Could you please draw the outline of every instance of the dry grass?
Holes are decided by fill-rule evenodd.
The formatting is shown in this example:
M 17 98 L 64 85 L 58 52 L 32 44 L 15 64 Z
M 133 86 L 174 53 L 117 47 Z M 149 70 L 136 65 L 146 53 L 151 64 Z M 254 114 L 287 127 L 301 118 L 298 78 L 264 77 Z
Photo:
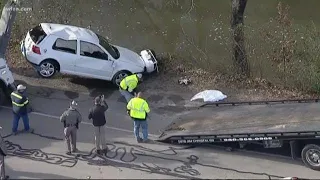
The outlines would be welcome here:
M 160 62 L 160 73 L 148 79 L 146 83 L 142 84 L 142 88 L 154 91 L 177 92 L 191 95 L 203 90 L 210 89 L 215 89 L 220 90 L 228 96 L 228 101 L 268 100 L 281 99 L 305 98 L 318 97 L 314 94 L 308 94 L 300 92 L 296 90 L 290 90 L 275 86 L 263 79 L 250 79 L 244 80 L 231 75 L 218 73 L 210 73 L 202 69 L 193 67 L 189 64 L 180 64 L 182 61 L 178 58 L 168 54 L 161 57 Z M 20 49 L 17 43 L 11 43 L 7 56 L 8 63 L 14 73 L 17 74 L 16 79 L 27 82 L 31 85 L 39 85 L 56 89 L 69 90 L 75 89 L 81 92 L 88 91 L 85 87 L 70 82 L 71 76 L 58 75 L 49 81 L 45 79 L 39 78 L 34 70 L 21 55 Z M 178 79 L 182 77 L 189 77 L 193 82 L 188 86 L 178 84 Z
M 260 40 L 266 38 L 257 32 L 260 29 L 255 29 L 255 33 L 249 33 L 256 38 L 259 34 L 259 40 L 252 37 L 248 37 L 248 49 L 249 57 L 251 62 L 259 62 L 251 68 L 258 72 L 253 74 L 253 77 L 261 77 L 244 80 L 234 75 L 234 71 L 230 65 L 230 46 L 229 48 L 230 39 L 227 32 L 228 26 L 222 24 L 223 20 L 219 19 L 214 19 L 213 36 L 212 42 L 220 45 L 213 48 L 217 51 L 224 51 L 229 52 L 225 58 L 212 56 L 208 54 L 209 48 L 201 48 L 196 42 L 192 40 L 192 35 L 188 35 L 181 26 L 184 38 L 185 43 L 190 45 L 181 47 L 187 51 L 174 54 L 160 54 L 160 73 L 148 79 L 142 86 L 144 88 L 148 90 L 192 94 L 207 89 L 215 89 L 220 90 L 228 96 L 228 100 L 232 101 L 243 100 L 252 100 L 298 98 L 318 97 L 316 94 L 303 93 L 293 87 L 300 87 L 299 82 L 308 82 L 303 85 L 305 92 L 309 91 L 311 84 L 317 81 L 316 77 L 312 82 L 308 78 L 308 74 L 297 74 L 294 78 L 302 78 L 295 81 L 294 85 L 289 88 L 280 87 L 284 82 L 276 83 L 269 77 L 273 74 L 277 74 L 277 67 L 267 66 L 258 63 L 268 61 L 267 57 L 264 51 L 271 52 L 274 50 L 261 45 Z M 19 43 L 27 30 L 26 28 L 32 26 L 43 17 L 35 13 L 26 21 L 25 17 L 18 17 L 18 20 L 14 27 L 10 44 L 7 54 L 8 63 L 14 73 L 18 74 L 17 78 L 34 84 L 61 89 L 76 89 L 81 92 L 87 90 L 83 86 L 77 85 L 70 82 L 71 77 L 58 75 L 53 79 L 49 81 L 45 79 L 38 78 L 38 76 L 33 69 L 24 59 L 21 54 Z M 178 79 L 185 76 L 192 80 L 192 84 L 187 86 L 178 84 Z M 275 44 L 279 37 L 275 37 L 269 43 L 270 47 L 278 47 L 280 44 Z M 50 17 L 50 12 L 47 12 L 50 21 L 64 21 L 54 16 Z M 309 47 L 307 46 L 300 46 L 300 51 Z M 269 28 L 264 29 L 271 32 L 275 29 Z M 318 52 L 318 48 L 313 48 L 314 52 Z M 271 28 L 271 23 L 266 25 Z M 273 70 L 267 72 L 268 68 Z M 303 68 L 308 69 L 309 65 Z M 185 53 L 193 51 L 191 54 Z M 315 67 L 313 72 L 317 72 Z M 289 74 L 288 78 L 293 77 Z M 56 6 L 53 2 L 52 6 Z M 277 55 L 281 55 L 280 51 Z M 263 34 L 268 36 L 268 33 Z
M 162 70 L 158 76 L 149 81 L 145 88 L 152 88 L 156 87 L 157 89 L 161 88 L 167 91 L 173 91 L 193 94 L 200 91 L 208 89 L 213 89 L 220 90 L 228 96 L 228 101 L 273 100 L 291 99 L 314 98 L 318 98 L 317 94 L 309 93 L 304 93 L 295 89 L 290 89 L 274 85 L 264 79 L 254 78 L 256 79 L 248 79 L 244 80 L 238 77 L 226 74 L 216 73 L 211 73 L 199 68 L 195 68 L 189 65 L 183 65 L 177 58 L 170 55 L 167 55 L 162 58 L 162 64 L 159 65 Z M 187 77 L 191 79 L 192 83 L 186 86 L 177 84 L 180 77 Z M 161 83 L 159 87 L 159 82 Z

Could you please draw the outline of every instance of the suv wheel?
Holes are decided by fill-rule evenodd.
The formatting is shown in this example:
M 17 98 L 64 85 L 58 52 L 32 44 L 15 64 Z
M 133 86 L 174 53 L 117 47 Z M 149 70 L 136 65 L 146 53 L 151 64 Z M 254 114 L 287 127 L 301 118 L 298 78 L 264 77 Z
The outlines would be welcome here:
M 118 72 L 114 75 L 114 76 L 112 81 L 115 85 L 120 86 L 120 84 L 121 80 L 128 76 L 129 75 L 131 75 L 131 73 L 127 71 L 120 71 Z
M 41 77 L 45 78 L 49 78 L 53 76 L 56 72 L 58 67 L 57 63 L 51 60 L 48 60 L 41 62 L 39 68 L 38 73 Z

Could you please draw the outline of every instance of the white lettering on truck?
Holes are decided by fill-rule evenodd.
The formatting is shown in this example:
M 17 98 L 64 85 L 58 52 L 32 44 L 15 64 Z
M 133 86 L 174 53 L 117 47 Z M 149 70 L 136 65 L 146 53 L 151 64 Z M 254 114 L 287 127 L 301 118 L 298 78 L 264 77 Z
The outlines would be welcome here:
M 270 137 L 250 137 L 246 138 L 227 138 L 221 139 L 221 141 L 228 142 L 246 141 L 258 141 L 271 140 L 274 138 Z M 216 140 L 214 139 L 184 139 L 182 140 L 178 140 L 179 145 L 180 144 L 195 143 L 207 143 L 216 142 Z

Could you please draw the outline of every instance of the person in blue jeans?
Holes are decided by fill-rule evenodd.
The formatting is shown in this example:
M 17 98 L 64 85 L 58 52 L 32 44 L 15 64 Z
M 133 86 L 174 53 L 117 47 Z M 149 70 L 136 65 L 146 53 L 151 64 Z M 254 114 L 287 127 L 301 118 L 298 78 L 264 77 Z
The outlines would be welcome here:
M 148 142 L 148 128 L 147 117 L 149 112 L 150 114 L 150 109 L 148 104 L 141 96 L 141 92 L 139 92 L 136 96 L 129 101 L 127 105 L 127 112 L 130 116 L 134 122 L 134 132 L 136 139 L 138 143 L 143 142 Z M 143 138 L 144 139 L 140 138 L 139 131 L 141 126 L 142 130 Z
M 17 90 L 11 93 L 12 107 L 14 117 L 13 120 L 12 134 L 16 135 L 18 130 L 18 126 L 20 118 L 22 118 L 24 126 L 25 131 L 28 132 L 32 133 L 34 130 L 30 128 L 29 124 L 28 109 L 29 101 L 27 97 L 25 95 L 26 86 L 24 86 L 20 84 L 20 85 L 17 86 Z

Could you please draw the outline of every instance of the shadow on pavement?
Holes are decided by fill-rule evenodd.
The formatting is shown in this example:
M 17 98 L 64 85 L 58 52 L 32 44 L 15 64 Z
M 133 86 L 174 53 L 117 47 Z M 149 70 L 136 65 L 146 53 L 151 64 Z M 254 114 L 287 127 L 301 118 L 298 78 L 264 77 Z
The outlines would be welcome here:
M 32 96 L 36 96 L 45 98 L 49 98 L 52 94 L 56 92 L 62 91 L 64 92 L 64 96 L 58 98 L 67 100 L 68 99 L 74 99 L 79 97 L 80 93 L 75 90 L 74 91 L 66 90 L 58 90 L 53 88 L 38 86 L 33 86 L 24 81 L 18 80 L 16 80 L 16 84 L 22 84 L 27 86 L 27 94 L 28 94 Z M 103 82 L 93 80 L 77 78 L 78 83 L 82 82 L 84 86 L 86 86 L 90 92 L 89 96 L 93 98 L 99 95 L 104 94 L 105 98 L 107 98 L 117 89 L 110 87 L 109 89 L 106 85 L 104 89 L 95 88 L 93 84 L 94 84 L 98 86 L 102 84 Z M 88 83 L 89 82 L 93 83 L 90 81 L 95 81 L 94 83 L 92 84 Z
M 116 86 L 110 82 L 108 81 L 96 79 L 83 78 L 77 77 L 73 77 L 69 79 L 69 82 L 79 85 L 84 86 L 89 90 L 90 94 L 91 97 L 95 97 L 99 95 L 104 94 L 106 98 L 107 97 L 115 91 L 118 90 Z
M 73 177 L 69 177 L 61 175 L 55 174 L 34 172 L 20 171 L 16 171 L 11 168 L 8 166 L 6 166 L 6 174 L 10 176 L 10 179 L 22 179 L 26 178 L 31 179 L 70 179 Z

